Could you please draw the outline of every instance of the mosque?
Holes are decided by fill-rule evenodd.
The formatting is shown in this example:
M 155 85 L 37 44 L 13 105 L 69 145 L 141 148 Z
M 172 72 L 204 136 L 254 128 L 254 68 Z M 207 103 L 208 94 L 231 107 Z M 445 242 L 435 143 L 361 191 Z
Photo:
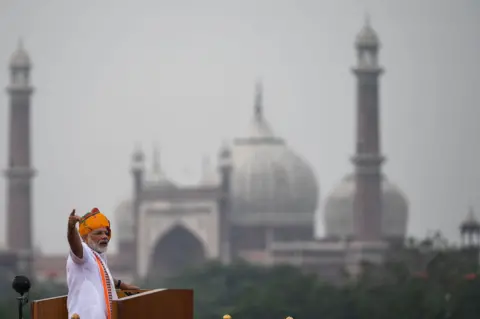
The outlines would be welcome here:
M 203 180 L 193 186 L 179 185 L 162 169 L 158 152 L 151 158 L 152 168 L 146 170 L 146 157 L 141 149 L 135 149 L 131 159 L 132 192 L 130 197 L 121 202 L 115 212 L 116 232 L 120 254 L 108 257 L 110 268 L 117 277 L 127 280 L 171 275 L 187 267 L 199 265 L 209 260 L 219 260 L 226 264 L 240 260 L 264 265 L 290 264 L 315 273 L 327 280 L 338 280 L 344 271 L 354 274 L 359 271 L 359 264 L 364 260 L 380 262 L 391 245 L 403 242 L 406 235 L 409 207 L 406 195 L 382 173 L 383 156 L 380 143 L 379 78 L 383 70 L 378 64 L 379 42 L 377 34 L 367 21 L 357 36 L 355 44 L 357 60 L 352 72 L 357 80 L 356 125 L 355 155 L 351 159 L 354 169 L 346 174 L 320 205 L 318 179 L 308 161 L 287 144 L 285 139 L 275 134 L 264 113 L 261 84 L 257 84 L 253 106 L 251 122 L 246 135 L 237 138 L 220 148 L 216 168 L 205 166 Z M 25 237 L 25 232 L 19 237 L 16 230 L 31 226 L 31 181 L 35 174 L 30 162 L 29 117 L 30 97 L 33 90 L 29 82 L 30 59 L 22 46 L 11 56 L 11 83 L 8 89 L 11 103 L 9 165 L 7 172 L 8 249 L 16 253 L 16 259 L 7 253 L 0 254 L 6 262 L 20 261 L 24 271 L 29 271 L 39 279 L 65 280 L 65 256 L 49 256 L 35 255 L 32 250 L 32 239 Z M 315 238 L 315 215 L 322 210 L 326 234 L 324 238 Z

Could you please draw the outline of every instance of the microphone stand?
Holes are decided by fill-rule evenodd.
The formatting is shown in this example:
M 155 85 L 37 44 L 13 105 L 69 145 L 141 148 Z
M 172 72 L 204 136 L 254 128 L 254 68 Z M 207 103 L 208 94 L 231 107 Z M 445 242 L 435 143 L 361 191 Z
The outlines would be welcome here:
M 20 295 L 22 296 L 17 297 L 18 305 L 18 311 L 19 319 L 23 319 L 23 306 L 27 304 L 28 302 L 28 291 L 27 293 Z

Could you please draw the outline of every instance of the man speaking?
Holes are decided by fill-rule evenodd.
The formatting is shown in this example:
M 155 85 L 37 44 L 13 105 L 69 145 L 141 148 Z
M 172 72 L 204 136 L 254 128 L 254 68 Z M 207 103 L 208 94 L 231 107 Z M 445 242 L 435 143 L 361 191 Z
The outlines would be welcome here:
M 68 295 L 67 304 L 69 317 L 77 313 L 81 319 L 110 319 L 112 301 L 118 298 L 115 289 L 139 289 L 138 287 L 126 284 L 113 278 L 109 270 L 105 253 L 106 253 L 112 234 L 110 226 L 110 221 L 96 208 L 94 208 L 82 217 L 75 215 L 75 208 L 72 212 L 69 217 L 67 234 L 70 250 L 66 266 L 67 273 Z M 78 232 L 76 226 L 79 222 Z

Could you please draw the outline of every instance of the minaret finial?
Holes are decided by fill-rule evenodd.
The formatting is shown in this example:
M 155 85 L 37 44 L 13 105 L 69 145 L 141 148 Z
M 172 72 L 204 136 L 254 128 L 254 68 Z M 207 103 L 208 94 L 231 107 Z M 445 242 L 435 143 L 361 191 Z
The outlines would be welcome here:
M 260 120 L 263 116 L 263 86 L 261 80 L 257 80 L 255 87 L 255 103 L 254 107 L 255 113 L 255 117 Z
M 144 157 L 144 152 L 143 154 L 141 143 L 137 141 L 137 142 L 134 143 L 134 147 L 132 155 L 132 163 L 136 168 L 140 168 L 143 167 Z

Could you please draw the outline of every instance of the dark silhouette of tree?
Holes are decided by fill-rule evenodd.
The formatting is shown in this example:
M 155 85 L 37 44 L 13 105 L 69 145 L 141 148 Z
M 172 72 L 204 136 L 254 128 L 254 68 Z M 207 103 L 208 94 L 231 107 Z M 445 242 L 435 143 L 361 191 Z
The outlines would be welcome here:
M 398 248 L 384 265 L 363 264 L 363 272 L 360 277 L 341 286 L 333 286 L 320 280 L 314 276 L 302 273 L 299 269 L 287 266 L 264 267 L 243 263 L 237 263 L 226 266 L 216 262 L 209 263 L 200 268 L 187 269 L 181 274 L 161 281 L 149 280 L 142 286 L 146 288 L 156 288 L 161 287 L 194 289 L 195 303 L 195 318 L 200 319 L 222 318 L 224 314 L 231 314 L 233 319 L 284 318 L 288 316 L 295 318 L 364 319 L 380 318 L 399 319 L 411 318 L 420 319 L 476 319 L 480 313 L 480 281 L 478 274 L 477 250 L 445 248 L 443 239 L 435 233 L 432 240 L 416 241 L 411 240 L 407 246 Z M 3 283 L 4 293 L 0 300 L 0 318 L 13 318 L 16 314 L 15 296 L 10 287 L 11 283 Z M 32 300 L 66 294 L 66 287 L 50 283 L 45 283 L 32 286 Z M 0 294 L 2 285 L 0 281 Z

